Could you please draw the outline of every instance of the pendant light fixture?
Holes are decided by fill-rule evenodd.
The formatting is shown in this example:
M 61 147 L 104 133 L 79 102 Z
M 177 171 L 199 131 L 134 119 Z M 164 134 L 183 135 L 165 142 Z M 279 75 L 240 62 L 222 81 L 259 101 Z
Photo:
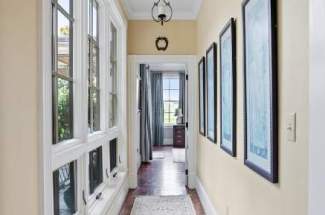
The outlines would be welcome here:
M 169 22 L 172 18 L 173 12 L 173 10 L 169 1 L 170 0 L 159 0 L 155 2 L 152 8 L 152 17 L 154 21 L 159 22 L 160 22 L 162 26 L 165 22 Z

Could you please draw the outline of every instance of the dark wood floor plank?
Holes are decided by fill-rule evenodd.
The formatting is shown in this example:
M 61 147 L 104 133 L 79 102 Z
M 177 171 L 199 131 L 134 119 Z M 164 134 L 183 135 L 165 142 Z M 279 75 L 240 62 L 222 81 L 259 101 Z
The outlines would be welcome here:
M 128 194 L 120 212 L 120 215 L 130 215 L 134 201 L 136 196 L 143 195 L 153 195 L 157 196 L 176 195 L 184 195 L 189 194 L 192 200 L 194 207 L 196 211 L 197 215 L 203 215 L 205 214 L 197 193 L 196 190 L 190 190 L 185 186 L 186 182 L 185 171 L 185 163 L 175 163 L 173 158 L 172 147 L 155 147 L 154 150 L 155 152 L 159 152 L 164 154 L 164 158 L 154 159 L 150 163 L 142 164 L 138 172 L 138 185 L 137 189 L 129 190 Z

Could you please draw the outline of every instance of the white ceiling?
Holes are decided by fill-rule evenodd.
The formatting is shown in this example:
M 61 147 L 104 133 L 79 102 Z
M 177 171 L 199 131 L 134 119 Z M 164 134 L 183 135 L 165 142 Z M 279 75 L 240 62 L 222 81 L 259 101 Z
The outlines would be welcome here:
M 201 5 L 201 0 L 169 0 L 173 9 L 173 19 L 176 20 L 192 20 L 196 19 L 199 10 Z M 129 19 L 134 20 L 143 20 L 152 19 L 151 16 L 151 9 L 155 0 L 123 0 L 126 9 L 128 14 Z

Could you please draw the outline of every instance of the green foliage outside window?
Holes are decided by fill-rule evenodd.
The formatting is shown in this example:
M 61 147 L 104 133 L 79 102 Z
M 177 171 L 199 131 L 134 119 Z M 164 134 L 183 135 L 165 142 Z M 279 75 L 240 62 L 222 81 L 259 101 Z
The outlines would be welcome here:
M 58 105 L 57 103 L 58 111 L 58 137 L 59 141 L 61 141 L 72 138 L 72 103 L 70 97 L 70 85 L 72 84 L 67 81 L 59 78 L 57 79 L 58 89 Z

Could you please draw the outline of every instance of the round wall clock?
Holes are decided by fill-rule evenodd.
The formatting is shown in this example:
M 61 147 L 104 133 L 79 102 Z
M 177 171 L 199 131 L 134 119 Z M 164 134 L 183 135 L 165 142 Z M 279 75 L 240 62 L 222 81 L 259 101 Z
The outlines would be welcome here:
M 166 37 L 157 37 L 155 42 L 157 50 L 160 51 L 166 51 L 168 47 L 168 38 Z

